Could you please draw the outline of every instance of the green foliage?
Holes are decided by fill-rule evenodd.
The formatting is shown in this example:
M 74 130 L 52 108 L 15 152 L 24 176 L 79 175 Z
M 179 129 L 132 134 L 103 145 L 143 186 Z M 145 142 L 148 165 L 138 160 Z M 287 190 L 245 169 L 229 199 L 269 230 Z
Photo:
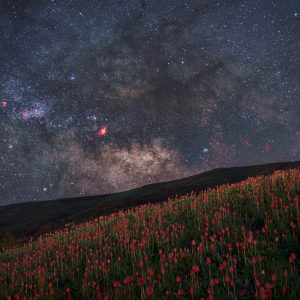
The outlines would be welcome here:
M 17 245 L 17 242 L 13 236 L 13 235 L 7 232 L 1 232 L 0 230 L 0 251 L 4 251 L 2 250 L 7 249 L 13 247 Z

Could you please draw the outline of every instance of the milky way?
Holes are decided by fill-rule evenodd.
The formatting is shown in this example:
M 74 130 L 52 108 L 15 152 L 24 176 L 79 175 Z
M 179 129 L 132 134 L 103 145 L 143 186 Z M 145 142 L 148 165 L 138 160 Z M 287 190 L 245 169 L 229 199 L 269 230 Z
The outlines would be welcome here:
M 0 204 L 51 199 L 55 198 L 116 192 L 150 183 L 175 179 L 219 167 L 237 166 L 300 159 L 300 4 L 299 0 L 239 1 L 195 1 L 150 1 L 133 0 L 119 1 L 55 1 L 7 1 L 0 1 L 1 10 L 0 29 L 1 36 L 0 59 Z

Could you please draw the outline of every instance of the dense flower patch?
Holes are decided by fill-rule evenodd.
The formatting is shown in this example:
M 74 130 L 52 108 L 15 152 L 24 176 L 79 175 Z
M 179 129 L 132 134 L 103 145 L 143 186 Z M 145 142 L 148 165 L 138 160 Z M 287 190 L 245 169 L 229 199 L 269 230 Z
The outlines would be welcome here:
M 300 170 L 295 170 L 275 172 L 272 176 L 263 176 L 252 178 L 238 184 L 226 185 L 197 194 L 193 193 L 166 202 L 160 205 L 146 205 L 106 217 L 101 217 L 95 221 L 44 236 L 22 247 L 6 250 L 0 254 L 0 299 L 175 299 L 179 298 L 186 299 L 300 299 L 300 281 L 299 270 L 300 240 L 299 220 Z

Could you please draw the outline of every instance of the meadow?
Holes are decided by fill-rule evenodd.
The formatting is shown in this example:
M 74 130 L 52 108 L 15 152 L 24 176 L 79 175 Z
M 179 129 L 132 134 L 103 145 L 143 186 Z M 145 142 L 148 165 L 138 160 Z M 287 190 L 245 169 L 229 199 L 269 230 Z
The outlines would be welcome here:
M 44 235 L 19 247 L 3 250 L 0 254 L 0 299 L 142 299 L 292 299 L 300 299 L 300 245 L 300 217 L 299 210 L 300 188 L 300 169 L 292 169 L 285 171 L 277 171 L 269 176 L 258 176 L 233 185 L 225 184 L 216 188 L 171 199 L 161 204 L 148 204 L 107 216 L 100 217 L 90 222 L 75 226 L 66 226 L 64 230 Z

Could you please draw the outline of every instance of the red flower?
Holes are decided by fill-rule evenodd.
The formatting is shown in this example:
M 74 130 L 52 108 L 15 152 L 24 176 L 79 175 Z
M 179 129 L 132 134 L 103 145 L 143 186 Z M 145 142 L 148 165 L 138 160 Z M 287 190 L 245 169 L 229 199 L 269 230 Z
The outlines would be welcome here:
M 207 265 L 210 265 L 212 262 L 210 257 L 207 257 L 206 262 Z
M 286 287 L 282 287 L 282 295 L 284 296 L 286 293 Z
M 266 295 L 265 290 L 263 287 L 261 287 L 259 293 L 259 298 L 262 300 L 266 299 Z
M 184 290 L 180 289 L 178 289 L 177 294 L 179 296 L 183 296 L 184 294 Z
M 156 273 L 155 272 L 153 268 L 149 268 L 148 270 L 148 274 L 151 276 L 152 276 Z
M 200 270 L 199 266 L 198 265 L 194 265 L 192 266 L 192 270 L 194 273 L 198 273 Z
M 144 280 L 145 279 L 142 278 L 138 279 L 138 284 L 139 286 L 143 286 L 144 284 Z
M 153 296 L 154 290 L 152 286 L 150 286 L 146 288 L 146 293 L 148 297 L 149 297 Z
M 256 286 L 257 287 L 259 288 L 261 285 L 259 280 L 257 278 L 255 282 Z

